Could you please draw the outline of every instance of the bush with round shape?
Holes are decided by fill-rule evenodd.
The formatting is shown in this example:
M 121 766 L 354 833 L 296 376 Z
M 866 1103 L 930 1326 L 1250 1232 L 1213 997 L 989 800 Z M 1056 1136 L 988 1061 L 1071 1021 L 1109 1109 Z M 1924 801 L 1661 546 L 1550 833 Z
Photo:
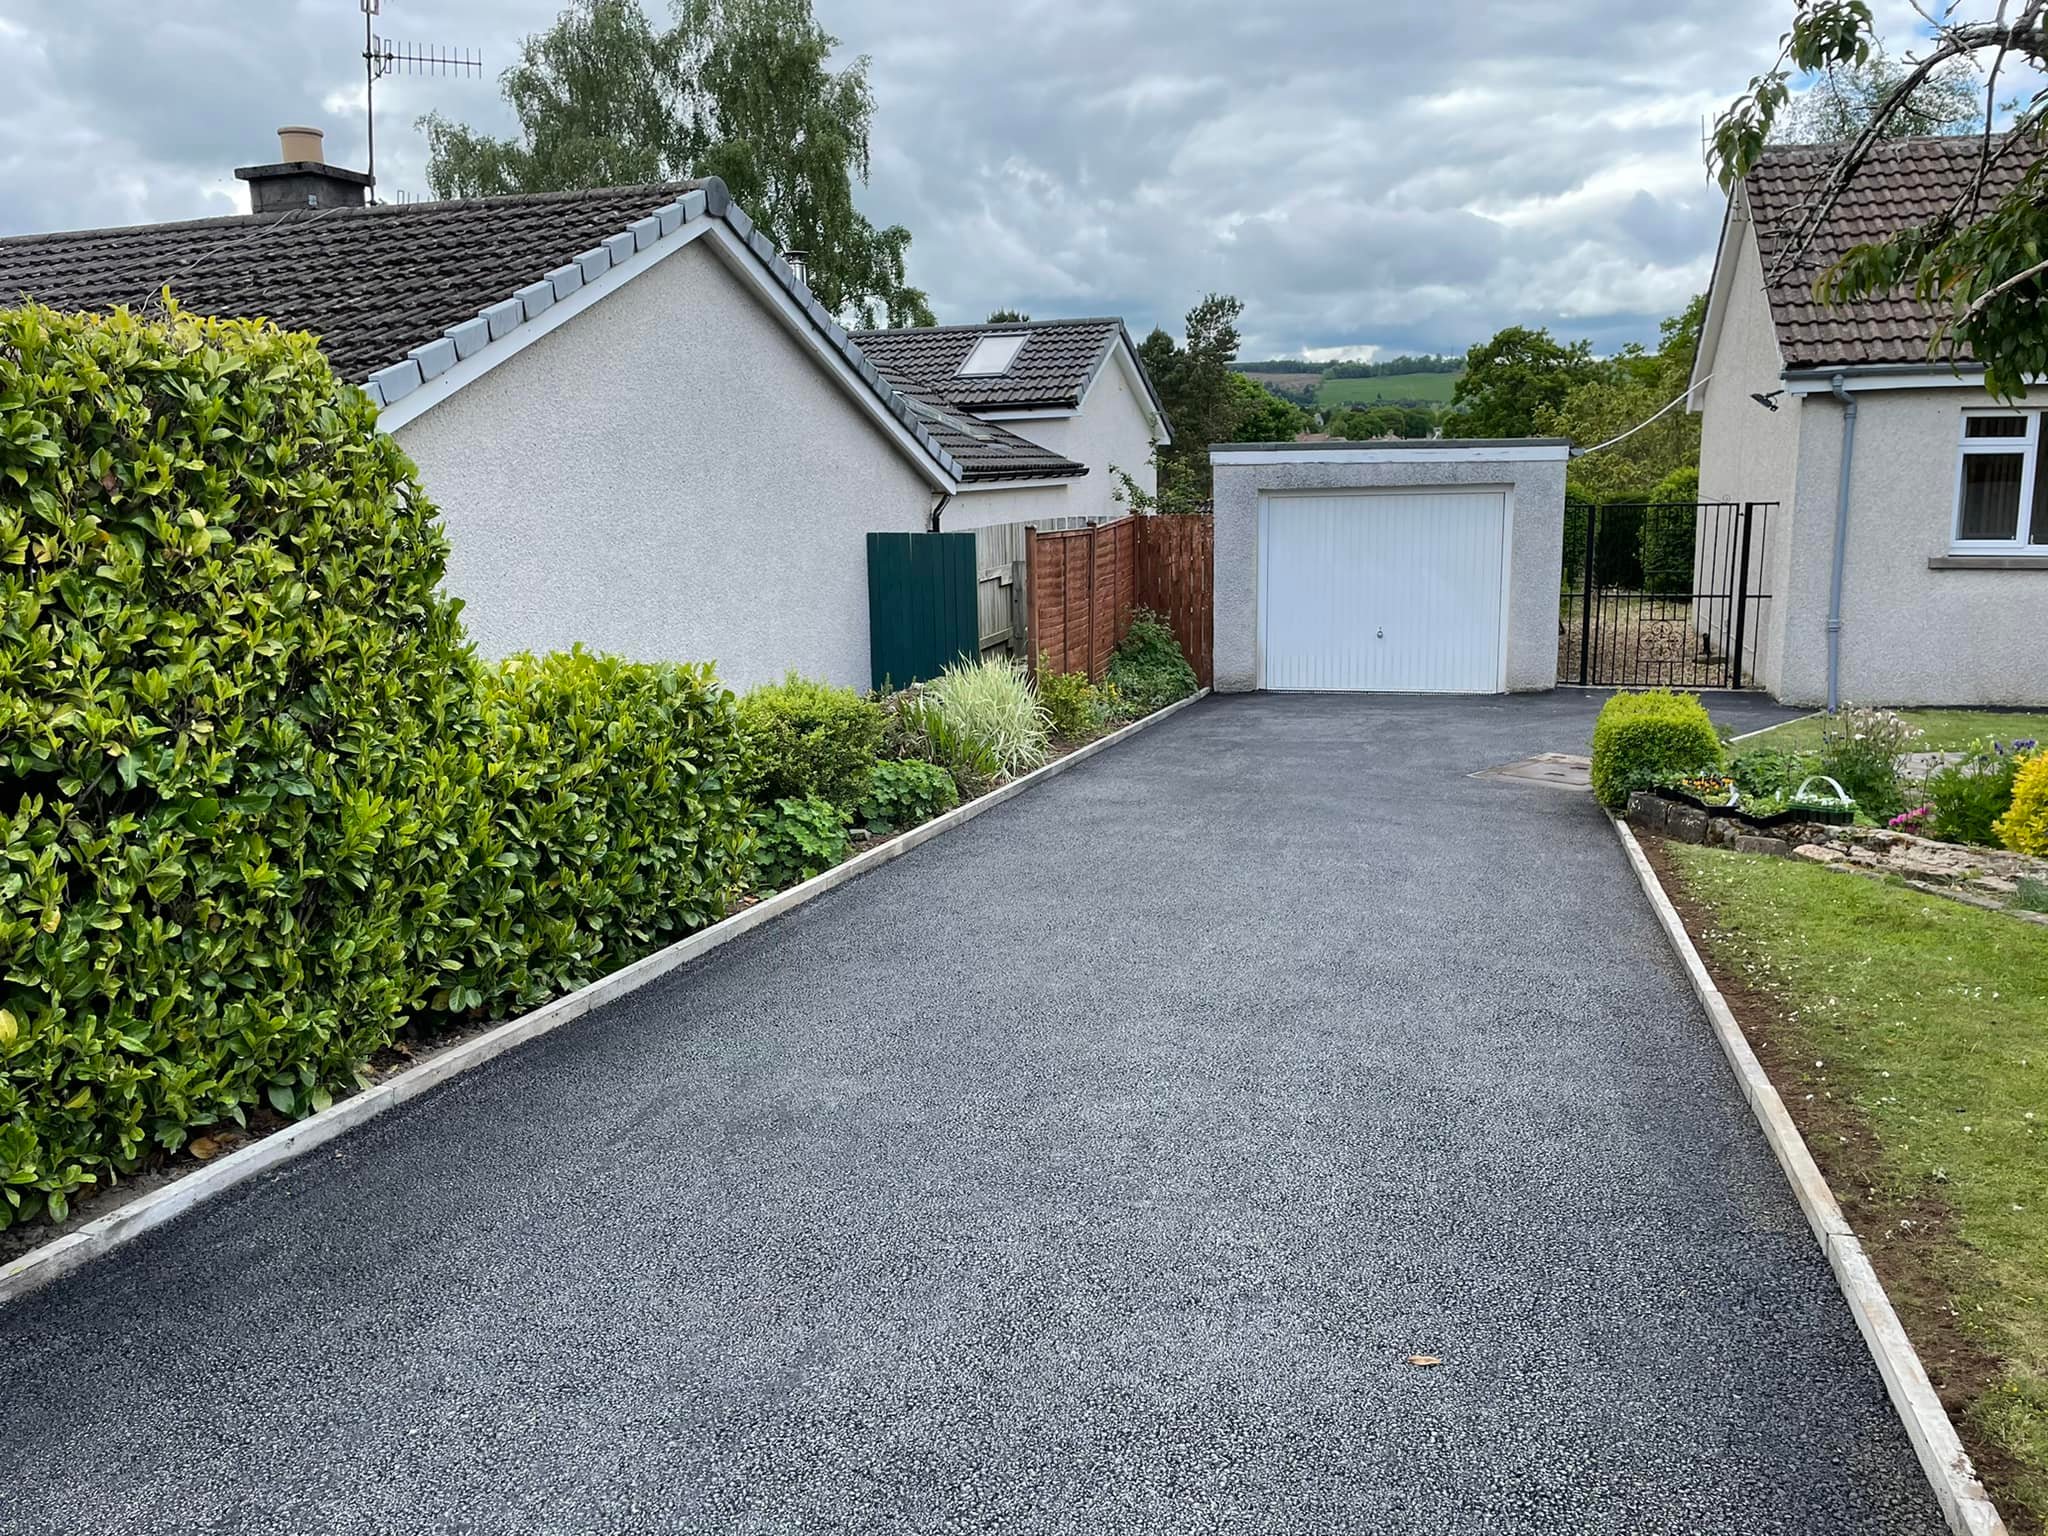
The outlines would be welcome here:
M 959 805 L 959 790 L 949 770 L 935 763 L 919 760 L 889 760 L 878 762 L 871 775 L 869 790 L 861 805 L 861 821 L 872 830 L 884 832 L 915 826 Z
M 764 894 L 786 889 L 827 870 L 848 857 L 847 815 L 822 797 L 787 797 L 753 812 L 754 841 L 752 851 L 754 889 Z
M 1881 822 L 1906 808 L 1903 778 L 1904 759 L 1911 741 L 1918 733 L 1901 715 L 1889 710 L 1847 706 L 1823 726 L 1821 747 L 1817 756 L 1818 771 L 1834 779 L 1868 817 Z
M 1013 776 L 1044 763 L 1048 745 L 1047 719 L 1025 673 L 1016 664 L 998 657 L 952 665 L 920 689 L 918 707 L 925 730 L 945 759 L 967 757 L 993 765 L 998 775 Z
M 1150 610 L 1136 609 L 1124 638 L 1111 655 L 1106 671 L 1106 684 L 1117 692 L 1123 709 L 1132 716 L 1145 715 L 1196 692 L 1200 683 L 1166 621 Z
M 753 759 L 745 789 L 756 803 L 765 805 L 781 799 L 817 796 L 850 813 L 858 807 L 877 759 L 885 722 L 879 707 L 853 690 L 807 679 L 792 672 L 780 683 L 761 685 L 749 691 L 740 702 L 740 720 Z
M 447 848 L 458 837 L 467 790 L 451 766 L 472 726 L 471 661 L 453 603 L 438 589 L 448 547 L 408 462 L 362 393 L 337 381 L 312 340 L 253 322 L 59 314 L 35 306 L 0 312 L 0 747 L 6 778 L 0 825 L 0 1227 L 43 1213 L 63 1220 L 72 1194 L 184 1144 L 192 1128 L 245 1118 L 255 1105 L 301 1115 L 346 1089 L 431 985 L 415 956 L 450 901 Z
M 2000 841 L 2009 851 L 2048 857 L 2048 748 L 2033 753 L 2021 767 L 2016 777 L 2011 805 L 1995 828 Z
M 1108 716 L 1103 697 L 1084 672 L 1057 673 L 1051 670 L 1048 657 L 1042 657 L 1037 679 L 1037 693 L 1046 714 L 1050 731 L 1054 737 L 1069 740 L 1084 737 L 1101 728 Z
M 1931 808 L 1926 830 L 1934 838 L 1964 844 L 1989 845 L 1996 842 L 1996 824 L 2011 806 L 2016 780 L 2025 756 L 2006 749 L 2002 742 L 1979 743 L 1963 761 L 1943 764 L 1928 776 L 1925 789 Z
M 1591 779 L 1596 798 L 1610 809 L 1621 810 L 1632 791 L 1647 787 L 1665 776 L 1717 772 L 1724 766 L 1724 750 L 1708 713 L 1696 695 L 1661 690 L 1616 694 L 1603 706 L 1593 732 Z

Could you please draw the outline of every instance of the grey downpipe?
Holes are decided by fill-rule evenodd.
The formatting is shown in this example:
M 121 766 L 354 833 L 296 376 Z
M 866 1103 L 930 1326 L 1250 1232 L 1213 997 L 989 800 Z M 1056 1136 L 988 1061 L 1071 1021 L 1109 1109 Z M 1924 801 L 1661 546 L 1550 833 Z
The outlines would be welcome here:
M 1827 660 L 1827 710 L 1831 716 L 1839 711 L 1840 635 L 1842 624 L 1842 604 L 1851 483 L 1851 470 L 1858 408 L 1856 400 L 1846 387 L 1844 376 L 1838 372 L 1830 379 L 1830 392 L 1843 406 L 1843 421 L 1838 494 L 1834 528 L 1829 605 L 1826 626 Z

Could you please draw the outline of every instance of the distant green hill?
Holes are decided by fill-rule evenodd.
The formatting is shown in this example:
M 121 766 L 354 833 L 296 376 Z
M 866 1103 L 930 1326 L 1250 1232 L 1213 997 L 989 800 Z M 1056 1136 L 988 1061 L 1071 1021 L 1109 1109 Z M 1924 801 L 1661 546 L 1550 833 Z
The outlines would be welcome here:
M 1316 389 L 1317 404 L 1325 407 L 1397 401 L 1445 404 L 1451 400 L 1458 374 L 1429 372 L 1390 375 L 1368 378 L 1322 379 Z
M 1425 371 L 1386 374 L 1362 378 L 1333 378 L 1306 370 L 1308 365 L 1297 365 L 1285 372 L 1273 365 L 1253 364 L 1239 368 L 1246 376 L 1281 393 L 1297 397 L 1312 391 L 1316 405 L 1325 408 L 1386 402 L 1400 402 L 1443 405 L 1451 400 L 1459 372 Z

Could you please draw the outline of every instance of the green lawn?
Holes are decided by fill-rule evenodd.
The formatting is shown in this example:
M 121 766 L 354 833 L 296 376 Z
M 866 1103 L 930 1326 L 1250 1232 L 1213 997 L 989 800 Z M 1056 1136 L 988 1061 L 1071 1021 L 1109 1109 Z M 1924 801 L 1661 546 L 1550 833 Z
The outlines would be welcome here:
M 1974 740 L 1989 736 L 2008 742 L 2016 738 L 2048 739 L 2048 713 L 1980 710 L 1908 708 L 1899 712 L 1923 733 L 1911 743 L 1912 751 L 1953 751 L 1967 748 Z M 1819 714 L 1790 721 L 1740 742 L 1737 751 L 1767 748 L 1786 752 L 1818 749 L 1827 716 Z
M 1364 378 L 1323 379 L 1316 388 L 1316 403 L 1323 407 L 1376 403 L 1384 401 L 1412 401 L 1441 404 L 1450 402 L 1458 375 L 1449 373 L 1413 373 Z
M 1712 916 L 1702 940 L 1725 986 L 1759 988 L 1763 1012 L 1738 1001 L 1739 1012 L 1879 1268 L 1946 1397 L 1974 1376 L 1958 1421 L 2014 1530 L 2048 1529 L 2048 930 L 1895 885 L 1830 872 L 1803 862 L 1672 844 L 1668 848 L 1685 890 Z M 1969 1372 L 1928 1346 L 1941 1329 L 1956 1326 L 1997 1364 Z

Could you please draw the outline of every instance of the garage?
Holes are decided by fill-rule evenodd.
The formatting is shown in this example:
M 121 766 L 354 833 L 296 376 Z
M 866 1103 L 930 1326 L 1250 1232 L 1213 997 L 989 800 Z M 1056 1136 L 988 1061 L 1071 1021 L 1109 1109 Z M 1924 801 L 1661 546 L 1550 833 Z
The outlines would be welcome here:
M 1355 691 L 1483 694 L 1554 687 L 1567 442 L 1557 439 L 1231 444 L 1211 450 L 1215 495 L 1214 621 L 1216 684 L 1219 691 Z

